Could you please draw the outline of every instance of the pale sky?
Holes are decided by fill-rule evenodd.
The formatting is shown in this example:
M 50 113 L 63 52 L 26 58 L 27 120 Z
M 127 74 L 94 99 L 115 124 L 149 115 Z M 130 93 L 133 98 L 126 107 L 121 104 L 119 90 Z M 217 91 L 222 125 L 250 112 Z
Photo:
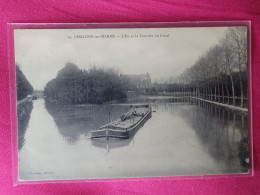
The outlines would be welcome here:
M 112 29 L 16 29 L 14 34 L 15 36 L 15 60 L 20 66 L 24 74 L 35 89 L 43 90 L 48 81 L 55 78 L 59 70 L 63 68 L 66 62 L 71 62 L 77 65 L 79 68 L 87 70 L 94 65 L 101 67 L 115 68 L 124 74 L 140 74 L 149 72 L 153 81 L 168 78 L 179 75 L 188 67 L 192 66 L 200 56 L 201 56 L 224 37 L 227 27 L 187 27 L 185 28 L 166 28 Z M 76 38 L 80 35 L 92 35 L 94 38 Z M 102 38 L 99 36 L 104 35 L 114 35 L 116 38 Z M 140 37 L 140 34 L 145 35 L 151 35 L 154 37 Z M 129 35 L 129 38 L 121 38 L 125 34 Z M 160 37 L 160 35 L 165 35 L 169 37 Z

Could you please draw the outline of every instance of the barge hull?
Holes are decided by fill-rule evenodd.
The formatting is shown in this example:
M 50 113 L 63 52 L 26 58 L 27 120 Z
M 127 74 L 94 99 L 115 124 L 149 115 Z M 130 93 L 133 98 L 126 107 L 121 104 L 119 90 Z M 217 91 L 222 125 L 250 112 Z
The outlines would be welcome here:
M 116 138 L 127 139 L 133 136 L 144 124 L 150 117 L 151 119 L 151 113 L 152 115 L 151 108 L 145 115 L 142 120 L 141 120 L 136 124 L 132 127 L 128 129 L 124 130 L 105 128 L 98 129 L 91 132 L 92 136 L 92 139 L 97 138 Z
M 100 138 L 104 137 L 109 138 L 109 137 L 114 138 L 120 138 L 125 139 L 129 138 L 129 133 L 127 131 L 123 131 L 108 129 L 101 129 L 103 130 L 92 131 L 92 138 Z

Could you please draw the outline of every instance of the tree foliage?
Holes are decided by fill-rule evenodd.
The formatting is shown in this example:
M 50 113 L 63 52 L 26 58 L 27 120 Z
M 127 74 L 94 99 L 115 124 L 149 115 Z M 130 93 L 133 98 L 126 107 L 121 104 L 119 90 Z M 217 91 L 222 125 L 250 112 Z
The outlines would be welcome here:
M 33 93 L 33 88 L 29 81 L 27 79 L 24 75 L 22 71 L 21 70 L 17 64 L 16 66 L 16 79 L 17 95 L 17 100 L 20 100 L 26 98 L 27 96 L 28 95 Z
M 219 43 L 215 45 L 195 62 L 195 64 L 182 73 L 179 77 L 175 79 L 176 83 L 184 87 L 186 92 L 191 92 L 192 95 L 216 101 L 226 103 L 230 103 L 229 100 L 232 99 L 232 103 L 234 106 L 238 95 L 240 102 L 240 107 L 244 106 L 244 100 L 247 95 L 247 27 L 230 27 L 227 31 L 226 36 Z M 225 98 L 227 99 L 225 102 Z
M 65 67 L 59 71 L 56 78 L 48 82 L 44 90 L 44 94 L 48 101 L 55 103 L 64 104 L 77 104 L 92 103 L 97 104 L 104 103 L 109 101 L 118 100 L 122 100 L 126 99 L 126 95 L 123 91 L 123 86 L 119 77 L 115 70 L 111 69 L 103 69 L 94 67 L 87 71 L 79 69 L 75 64 L 71 63 L 66 63 Z

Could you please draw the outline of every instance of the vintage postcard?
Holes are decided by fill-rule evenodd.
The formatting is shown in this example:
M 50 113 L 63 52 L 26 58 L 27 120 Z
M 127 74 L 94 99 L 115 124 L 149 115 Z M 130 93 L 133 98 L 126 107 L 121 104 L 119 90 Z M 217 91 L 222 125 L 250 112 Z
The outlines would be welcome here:
M 248 26 L 214 26 L 208 27 L 108 28 L 70 29 L 14 29 L 14 44 L 16 76 L 18 164 L 19 181 L 60 180 L 115 178 L 231 174 L 248 173 L 250 168 L 249 125 L 248 109 L 249 105 L 248 72 Z

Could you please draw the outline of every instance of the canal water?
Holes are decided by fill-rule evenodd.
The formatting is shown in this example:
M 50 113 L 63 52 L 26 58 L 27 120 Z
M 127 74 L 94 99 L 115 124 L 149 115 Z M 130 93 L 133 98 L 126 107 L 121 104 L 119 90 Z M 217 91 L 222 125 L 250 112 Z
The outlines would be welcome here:
M 143 97 L 119 104 L 89 105 L 63 106 L 48 105 L 43 98 L 28 103 L 18 110 L 18 116 L 19 176 L 20 180 L 45 180 L 68 179 L 136 177 L 217 174 L 244 173 L 248 172 L 248 115 L 230 110 L 224 109 L 214 105 L 195 100 L 164 97 Z M 151 118 L 137 132 L 132 138 L 125 140 L 110 139 L 106 140 L 92 140 L 90 131 L 113 120 L 129 110 L 131 104 L 149 103 L 153 110 Z

